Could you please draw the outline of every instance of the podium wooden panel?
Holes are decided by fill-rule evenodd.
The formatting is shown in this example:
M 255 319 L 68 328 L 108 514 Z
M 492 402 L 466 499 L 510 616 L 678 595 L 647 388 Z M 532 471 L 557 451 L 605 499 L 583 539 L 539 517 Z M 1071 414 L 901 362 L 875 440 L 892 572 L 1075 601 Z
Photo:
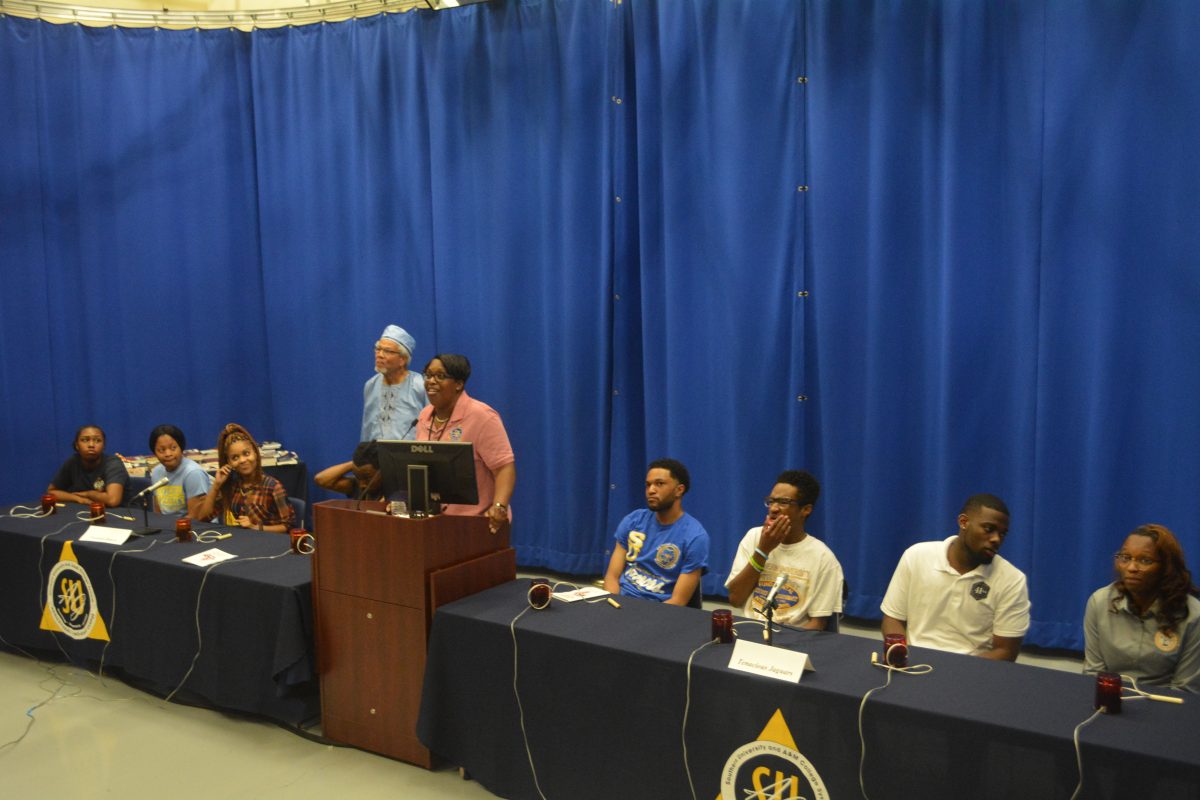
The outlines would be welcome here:
M 483 517 L 444 516 L 415 520 L 385 515 L 380 504 L 335 499 L 314 506 L 314 526 L 317 544 L 313 560 L 314 621 L 324 736 L 425 767 L 432 766 L 430 752 L 417 741 L 415 727 L 419 710 L 429 628 L 436 607 L 515 578 L 515 552 L 509 545 L 508 530 L 493 535 Z

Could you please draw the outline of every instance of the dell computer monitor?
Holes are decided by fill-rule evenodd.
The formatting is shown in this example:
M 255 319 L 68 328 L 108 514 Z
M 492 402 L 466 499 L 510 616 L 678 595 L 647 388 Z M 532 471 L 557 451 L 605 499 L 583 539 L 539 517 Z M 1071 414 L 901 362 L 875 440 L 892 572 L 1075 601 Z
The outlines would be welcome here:
M 479 502 L 474 466 L 474 448 L 470 442 L 412 441 L 405 440 L 381 440 L 376 443 L 383 491 L 390 498 L 398 492 L 409 493 L 408 466 L 420 465 L 428 467 L 429 497 L 433 503 L 474 505 Z

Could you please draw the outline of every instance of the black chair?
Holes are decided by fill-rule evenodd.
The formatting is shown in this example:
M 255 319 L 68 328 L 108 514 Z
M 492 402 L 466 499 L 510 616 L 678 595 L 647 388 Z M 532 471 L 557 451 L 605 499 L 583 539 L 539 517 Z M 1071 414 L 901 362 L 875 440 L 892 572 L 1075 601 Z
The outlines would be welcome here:
M 841 613 L 834 613 L 829 618 L 825 630 L 831 632 L 839 632 Z M 849 591 L 848 583 L 843 578 L 842 595 L 842 600 L 843 608 L 848 597 Z
M 151 481 L 148 475 L 147 476 L 139 477 L 130 476 L 128 482 L 125 495 L 123 499 L 123 503 L 129 503 L 131 499 L 147 488 L 151 485 Z
M 702 586 L 703 576 L 709 571 L 706 566 L 701 568 L 701 579 L 698 583 L 695 591 L 693 595 L 688 601 L 687 606 L 692 608 L 703 609 L 703 599 Z
M 307 529 L 305 517 L 306 511 L 306 503 L 301 499 L 289 496 L 287 499 L 293 513 L 292 527 Z

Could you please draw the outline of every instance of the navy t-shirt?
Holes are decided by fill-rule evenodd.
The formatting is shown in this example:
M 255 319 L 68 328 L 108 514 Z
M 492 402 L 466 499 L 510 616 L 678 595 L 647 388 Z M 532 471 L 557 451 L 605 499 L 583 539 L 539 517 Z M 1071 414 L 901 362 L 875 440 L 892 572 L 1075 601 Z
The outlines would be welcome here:
M 119 483 L 128 491 L 129 475 L 121 459 L 114 455 L 105 455 L 93 469 L 85 469 L 80 457 L 77 453 L 67 459 L 51 481 L 52 485 L 59 490 L 76 493 L 86 491 L 105 491 L 108 484 Z

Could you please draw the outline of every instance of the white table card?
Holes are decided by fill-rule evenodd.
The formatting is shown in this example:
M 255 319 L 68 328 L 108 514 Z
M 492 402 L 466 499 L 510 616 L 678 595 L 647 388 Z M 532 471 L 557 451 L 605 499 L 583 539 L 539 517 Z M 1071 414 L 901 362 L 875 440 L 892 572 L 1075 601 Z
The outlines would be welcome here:
M 757 643 L 739 638 L 735 643 L 729 663 L 729 668 L 793 683 L 799 683 L 804 671 L 815 671 L 807 654 Z
M 94 542 L 117 545 L 123 544 L 130 538 L 131 530 L 98 525 L 91 525 L 85 533 L 79 537 L 79 541 Z
M 606 590 L 593 586 L 587 586 L 577 589 L 556 592 L 552 595 L 556 599 L 565 602 L 574 602 L 578 600 L 590 599 L 604 596 L 609 594 Z
M 210 548 L 210 549 L 183 559 L 184 562 L 198 566 L 208 566 L 212 564 L 231 559 L 236 558 L 236 555 L 224 552 L 216 548 Z

